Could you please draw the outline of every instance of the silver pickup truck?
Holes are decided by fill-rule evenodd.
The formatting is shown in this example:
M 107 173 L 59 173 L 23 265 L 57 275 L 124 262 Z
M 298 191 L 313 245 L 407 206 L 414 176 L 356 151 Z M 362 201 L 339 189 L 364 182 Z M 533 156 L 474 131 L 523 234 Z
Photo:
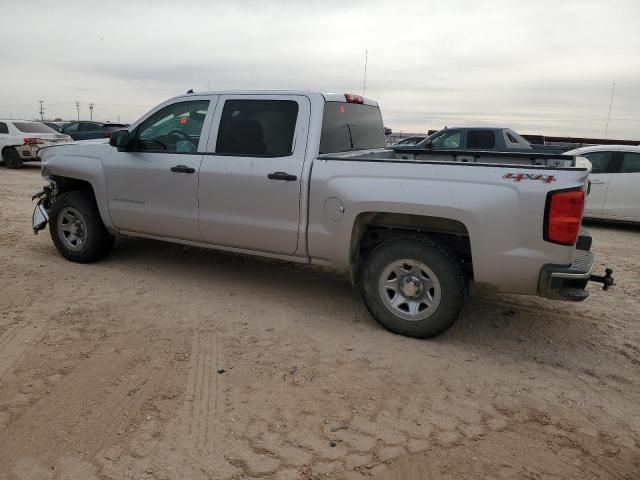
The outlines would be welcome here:
M 379 323 L 395 333 L 422 338 L 436 336 L 449 328 L 460 314 L 470 282 L 497 291 L 580 301 L 588 296 L 585 288 L 590 279 L 612 285 L 610 274 L 600 277 L 591 276 L 593 261 L 590 236 L 580 228 L 591 163 L 580 157 L 526 153 L 475 153 L 474 162 L 459 161 L 454 152 L 429 152 L 404 161 L 392 150 L 385 149 L 381 115 L 377 103 L 356 95 L 297 91 L 230 91 L 183 95 L 166 101 L 125 130 L 114 133 L 109 142 L 48 147 L 41 151 L 43 177 L 50 182 L 39 195 L 32 221 L 35 233 L 49 224 L 51 237 L 60 254 L 72 261 L 84 263 L 99 260 L 110 252 L 116 235 L 134 236 L 332 267 L 348 273 L 354 285 L 359 285 L 368 310 Z

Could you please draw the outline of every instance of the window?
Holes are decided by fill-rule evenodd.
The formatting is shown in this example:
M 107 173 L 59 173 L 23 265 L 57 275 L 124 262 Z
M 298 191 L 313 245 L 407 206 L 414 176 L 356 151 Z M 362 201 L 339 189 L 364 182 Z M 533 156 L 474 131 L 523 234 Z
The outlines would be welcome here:
M 462 133 L 459 131 L 445 131 L 432 139 L 432 149 L 450 149 L 460 148 L 462 136 Z
M 258 156 L 275 157 L 288 156 L 292 154 L 295 129 L 298 111 L 298 103 L 290 100 L 226 100 L 220 122 L 216 146 L 216 153 L 223 155 Z
M 620 171 L 622 173 L 636 173 L 640 172 L 640 153 L 625 152 L 623 155 Z
M 509 132 L 506 132 L 506 136 L 507 136 L 509 142 L 512 143 L 516 144 L 519 143 L 517 139 Z
M 5 123 L 0 122 L 0 134 L 7 134 L 9 133 L 7 124 Z
M 467 149 L 479 149 L 490 150 L 495 148 L 495 133 L 490 130 L 469 130 L 467 133 Z
M 58 133 L 46 125 L 40 123 L 34 122 L 13 122 L 13 124 L 20 132 L 25 133 Z
M 612 156 L 612 152 L 601 151 L 599 152 L 595 152 L 587 153 L 581 156 L 586 157 L 592 164 L 592 173 L 596 174 L 599 173 L 604 173 L 608 172 L 609 164 Z
M 78 122 L 74 122 L 63 126 L 62 133 L 68 134 L 70 133 L 74 133 L 78 131 L 79 124 Z
M 136 137 L 134 141 L 134 149 L 139 150 L 168 153 L 191 153 L 197 151 L 204 121 L 209 104 L 208 100 L 199 100 L 175 103 L 164 108 L 153 114 L 143 122 L 136 130 Z
M 91 122 L 80 122 L 78 129 L 79 132 L 91 132 L 100 131 L 104 129 L 100 124 Z
M 384 128 L 380 111 L 377 106 L 340 102 L 325 102 L 319 153 L 335 153 L 348 151 L 381 148 L 385 147 Z

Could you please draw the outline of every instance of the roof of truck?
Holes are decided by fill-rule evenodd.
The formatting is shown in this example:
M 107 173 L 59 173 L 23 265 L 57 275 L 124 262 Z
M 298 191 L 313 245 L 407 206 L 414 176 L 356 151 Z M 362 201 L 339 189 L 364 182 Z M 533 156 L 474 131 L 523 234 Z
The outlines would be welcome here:
M 341 93 L 323 92 L 311 90 L 221 90 L 219 91 L 214 91 L 190 92 L 186 94 L 177 96 L 176 98 L 192 95 L 305 95 L 303 96 L 319 95 L 323 96 L 326 101 L 347 102 L 346 95 L 353 95 L 362 98 L 364 104 L 369 105 L 378 106 L 377 102 L 369 98 L 349 92 Z

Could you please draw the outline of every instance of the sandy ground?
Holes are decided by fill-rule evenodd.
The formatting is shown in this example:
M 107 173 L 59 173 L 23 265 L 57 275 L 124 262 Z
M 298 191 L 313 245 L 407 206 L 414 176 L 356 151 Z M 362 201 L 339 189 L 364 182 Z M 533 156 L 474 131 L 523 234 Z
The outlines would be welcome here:
M 470 299 L 459 322 L 445 336 L 425 342 L 391 335 L 371 320 L 356 293 L 342 277 L 316 269 L 137 239 L 119 239 L 110 258 L 93 265 L 77 265 L 58 256 L 46 231 L 35 237 L 30 230 L 31 196 L 43 183 L 36 165 L 17 171 L 0 168 L 0 479 L 342 479 L 640 479 L 640 228 L 592 225 L 598 264 L 613 266 L 618 286 L 606 294 L 594 286 L 586 303 L 568 304 L 515 296 Z

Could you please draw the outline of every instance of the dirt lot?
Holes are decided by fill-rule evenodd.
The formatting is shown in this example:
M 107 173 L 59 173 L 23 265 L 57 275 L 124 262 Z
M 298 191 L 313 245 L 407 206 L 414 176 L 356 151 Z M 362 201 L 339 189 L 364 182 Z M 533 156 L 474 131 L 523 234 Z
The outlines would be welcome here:
M 598 263 L 613 266 L 618 286 L 606 294 L 593 285 L 590 299 L 577 305 L 513 296 L 470 299 L 459 322 L 445 336 L 426 342 L 388 334 L 369 317 L 357 294 L 340 276 L 305 266 L 295 266 L 139 239 L 121 239 L 109 259 L 93 265 L 72 264 L 58 256 L 46 231 L 35 237 L 30 231 L 31 196 L 43 183 L 36 165 L 18 171 L 0 170 L 0 479 L 337 479 L 459 479 L 463 478 L 538 479 L 639 479 L 640 469 L 640 228 L 592 225 Z

